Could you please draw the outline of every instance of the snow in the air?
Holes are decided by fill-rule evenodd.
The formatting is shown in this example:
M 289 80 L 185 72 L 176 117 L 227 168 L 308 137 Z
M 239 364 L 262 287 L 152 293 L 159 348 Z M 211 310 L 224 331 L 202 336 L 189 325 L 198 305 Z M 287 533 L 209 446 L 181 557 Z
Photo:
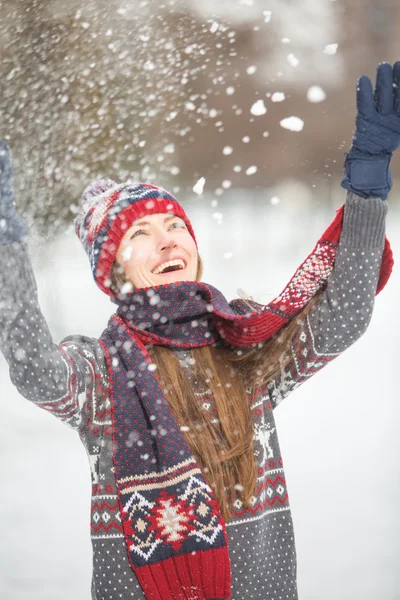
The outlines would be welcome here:
M 333 44 L 326 45 L 324 49 L 324 53 L 328 55 L 332 55 L 336 54 L 337 48 L 338 48 L 338 44 L 336 43 L 331 43 Z
M 255 165 L 251 166 L 246 170 L 246 175 L 252 175 L 256 173 L 257 171 L 257 166 L 253 166 Z
M 296 132 L 301 131 L 304 127 L 304 121 L 298 117 L 294 116 L 292 116 L 284 119 L 280 121 L 280 125 L 285 129 Z
M 267 109 L 265 106 L 264 102 L 261 98 L 253 104 L 250 110 L 251 114 L 258 116 L 264 115 L 267 111 Z
M 309 102 L 313 103 L 317 103 L 321 102 L 326 99 L 326 94 L 324 90 L 319 86 L 317 85 L 312 85 L 307 91 L 307 98 Z
M 287 57 L 287 59 L 290 65 L 291 65 L 294 67 L 296 67 L 299 63 L 299 61 L 296 56 L 292 53 L 290 53 Z
M 264 21 L 266 23 L 270 22 L 272 16 L 272 12 L 268 10 L 264 10 L 266 11 L 263 11 Z
M 257 67 L 254 65 L 252 65 L 248 67 L 246 71 L 250 75 L 254 74 L 257 70 Z
M 171 154 L 175 152 L 175 146 L 172 142 L 164 147 L 164 152 L 167 153 Z
M 285 94 L 282 92 L 276 92 L 272 94 L 271 99 L 272 102 L 282 102 L 284 99 L 285 101 Z
M 201 195 L 203 192 L 206 179 L 203 177 L 199 179 L 193 187 L 193 192 L 199 195 Z

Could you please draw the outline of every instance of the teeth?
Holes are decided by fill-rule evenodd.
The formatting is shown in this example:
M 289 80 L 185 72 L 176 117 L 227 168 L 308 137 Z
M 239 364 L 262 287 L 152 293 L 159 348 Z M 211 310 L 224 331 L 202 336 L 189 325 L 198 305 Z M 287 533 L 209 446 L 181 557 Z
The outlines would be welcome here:
M 159 274 L 165 269 L 170 266 L 180 266 L 182 269 L 185 268 L 185 264 L 183 260 L 181 259 L 174 259 L 176 260 L 169 261 L 162 264 L 160 266 L 153 270 L 152 274 Z

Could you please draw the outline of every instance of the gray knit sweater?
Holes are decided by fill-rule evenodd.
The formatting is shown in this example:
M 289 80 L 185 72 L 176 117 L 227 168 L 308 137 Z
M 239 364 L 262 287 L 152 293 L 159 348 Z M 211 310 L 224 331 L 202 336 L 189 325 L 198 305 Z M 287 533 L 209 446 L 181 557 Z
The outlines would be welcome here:
M 255 454 L 258 470 L 258 487 L 250 509 L 237 500 L 231 506 L 234 518 L 226 525 L 232 570 L 232 600 L 297 600 L 295 537 L 283 465 L 273 411 L 288 394 L 320 370 L 362 336 L 371 320 L 384 242 L 385 220 L 388 203 L 378 198 L 366 199 L 347 193 L 343 226 L 334 268 L 329 278 L 327 288 L 292 342 L 291 349 L 292 358 L 285 370 L 272 380 L 252 404 Z M 85 447 L 90 464 L 92 484 L 91 528 L 93 555 L 92 600 L 145 600 L 144 595 L 129 564 L 121 524 L 112 459 L 111 440 L 111 405 L 108 392 L 109 382 L 105 360 L 98 339 L 84 336 L 69 336 L 56 345 L 38 304 L 36 284 L 25 243 L 16 242 L 1 245 L 0 276 L 0 348 L 10 368 L 10 378 L 22 396 L 48 411 L 76 431 Z M 208 390 L 195 388 L 203 409 L 217 419 L 212 397 Z M 190 371 L 185 351 L 176 351 L 180 364 Z

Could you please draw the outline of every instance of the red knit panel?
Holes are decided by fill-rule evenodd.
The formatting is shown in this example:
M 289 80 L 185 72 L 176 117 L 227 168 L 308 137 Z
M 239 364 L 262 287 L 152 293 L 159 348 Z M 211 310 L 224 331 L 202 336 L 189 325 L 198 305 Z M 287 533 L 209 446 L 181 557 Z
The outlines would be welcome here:
M 235 346 L 242 347 L 248 347 L 255 343 L 259 343 L 268 340 L 288 322 L 288 319 L 272 313 L 268 311 L 266 311 L 251 317 L 251 326 L 242 328 L 244 323 L 240 326 L 235 327 L 223 320 L 217 322 L 218 333 L 229 343 Z
M 229 556 L 225 548 L 219 548 L 169 558 L 163 561 L 147 566 L 136 568 L 135 573 L 147 597 L 153 600 L 206 600 L 214 598 L 227 599 L 231 598 L 231 587 L 230 564 Z
M 325 231 L 321 237 L 320 241 L 328 240 L 335 244 L 339 242 L 340 235 L 342 227 L 342 221 L 343 221 L 345 205 L 343 204 L 340 208 L 336 210 L 336 214 L 335 218 Z
M 231 568 L 229 555 L 220 551 L 223 549 L 219 549 L 211 552 L 201 552 L 201 570 L 203 574 L 203 583 L 206 598 L 217 598 L 219 599 L 231 597 Z
M 393 268 L 394 262 L 393 255 L 390 244 L 389 240 L 385 236 L 385 244 L 381 266 L 380 274 L 377 287 L 376 296 L 384 288 L 391 274 Z
M 185 561 L 185 566 L 183 567 L 182 568 L 180 564 L 179 566 L 178 573 L 178 577 L 180 581 L 181 585 L 183 589 L 191 589 L 189 588 L 193 585 L 192 583 L 192 579 L 190 575 L 190 564 L 187 560 L 188 556 L 187 552 L 181 556 L 181 559 Z

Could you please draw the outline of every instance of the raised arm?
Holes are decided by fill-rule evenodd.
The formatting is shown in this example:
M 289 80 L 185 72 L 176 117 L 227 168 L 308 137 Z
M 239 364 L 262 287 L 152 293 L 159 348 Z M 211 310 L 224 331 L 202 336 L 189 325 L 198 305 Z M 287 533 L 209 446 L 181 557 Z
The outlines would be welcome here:
M 102 357 L 96 355 L 96 346 L 91 338 L 80 337 L 78 342 L 65 341 L 59 345 L 54 343 L 47 323 L 39 307 L 36 283 L 24 237 L 26 233 L 25 223 L 16 215 L 12 189 L 12 177 L 11 154 L 7 144 L 0 140 L 0 341 L 0 349 L 8 364 L 11 380 L 22 396 L 55 415 L 59 419 L 76 430 L 84 425 L 84 407 L 87 400 L 95 392 L 95 387 L 106 386 L 106 380 L 100 368 Z
M 268 389 L 273 407 L 277 406 L 290 392 L 312 376 L 361 337 L 368 327 L 373 311 L 384 245 L 385 221 L 388 208 L 387 198 L 393 183 L 389 167 L 393 152 L 400 146 L 400 60 L 392 67 L 387 63 L 380 64 L 377 69 L 375 91 L 368 77 L 363 76 L 358 79 L 356 92 L 357 106 L 356 127 L 351 146 L 345 160 L 342 187 L 348 190 L 339 245 L 336 255 L 334 268 L 329 278 L 327 287 L 320 300 L 310 312 L 303 326 L 293 340 L 291 348 L 292 359 L 286 369 L 273 380 L 269 382 Z
M 377 198 L 364 199 L 348 191 L 346 201 L 341 234 L 335 260 L 335 264 L 326 287 L 317 304 L 313 307 L 293 339 L 291 346 L 291 360 L 278 376 L 269 382 L 268 389 L 271 401 L 274 408 L 291 392 L 314 375 L 361 337 L 368 327 L 372 316 L 385 238 L 385 221 L 388 208 L 387 202 Z

